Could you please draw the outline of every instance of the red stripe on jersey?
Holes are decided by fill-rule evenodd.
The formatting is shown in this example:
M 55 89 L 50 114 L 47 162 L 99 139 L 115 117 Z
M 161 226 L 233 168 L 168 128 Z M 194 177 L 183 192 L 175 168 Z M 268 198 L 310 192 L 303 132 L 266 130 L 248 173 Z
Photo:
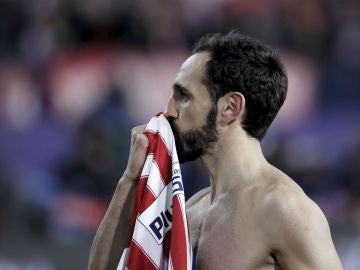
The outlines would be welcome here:
M 147 177 L 139 180 L 136 195 L 133 210 L 132 215 L 130 236 L 128 241 L 127 246 L 128 247 L 130 246 L 133 233 L 137 216 L 141 207 L 144 194 L 147 187 Z
M 151 270 L 158 270 L 158 269 L 154 263 L 146 256 L 141 248 L 134 242 L 131 243 L 130 251 L 127 263 L 126 265 L 128 269 L 132 269 Z
M 171 168 L 171 158 L 167 148 L 161 136 L 158 132 L 156 133 L 152 133 L 147 131 L 145 134 L 149 140 L 149 144 L 148 153 L 152 153 L 154 154 L 154 158 L 153 159 L 156 163 L 159 169 L 161 177 L 165 185 L 167 185 L 171 179 L 171 170 L 168 169 Z
M 156 199 L 156 198 L 148 186 L 147 186 L 144 194 L 142 203 L 140 208 L 138 212 L 140 214 L 148 208 Z

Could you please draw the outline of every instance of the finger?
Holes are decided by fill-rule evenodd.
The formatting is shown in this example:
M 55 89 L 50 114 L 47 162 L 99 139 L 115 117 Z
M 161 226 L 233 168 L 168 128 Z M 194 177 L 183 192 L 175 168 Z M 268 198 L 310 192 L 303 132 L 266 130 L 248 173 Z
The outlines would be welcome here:
M 144 133 L 134 133 L 132 139 L 133 137 L 133 142 L 131 147 L 130 149 L 130 153 L 127 168 L 125 172 L 126 175 L 131 177 L 131 179 L 136 179 L 140 176 L 141 170 L 144 164 L 146 157 L 147 149 L 149 145 L 149 143 L 148 139 Z

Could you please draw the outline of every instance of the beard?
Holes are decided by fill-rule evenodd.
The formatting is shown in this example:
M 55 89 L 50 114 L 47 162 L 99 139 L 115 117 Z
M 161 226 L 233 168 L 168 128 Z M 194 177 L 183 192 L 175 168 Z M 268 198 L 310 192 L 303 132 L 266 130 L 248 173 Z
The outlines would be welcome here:
M 181 163 L 194 160 L 206 153 L 209 148 L 217 141 L 218 137 L 218 133 L 216 129 L 216 125 L 217 107 L 214 103 L 207 115 L 206 123 L 202 126 L 196 129 L 190 129 L 189 131 L 181 132 L 178 127 L 175 123 L 173 118 L 168 119 L 174 135 L 177 152 L 180 164 Z

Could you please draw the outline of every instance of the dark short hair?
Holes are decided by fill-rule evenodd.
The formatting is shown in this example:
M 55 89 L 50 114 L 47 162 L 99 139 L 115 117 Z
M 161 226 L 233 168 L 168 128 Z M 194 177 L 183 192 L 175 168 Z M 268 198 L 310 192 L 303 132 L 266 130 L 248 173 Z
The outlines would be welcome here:
M 256 138 L 260 141 L 265 135 L 268 128 L 277 114 L 286 97 L 287 89 L 287 76 L 284 67 L 280 61 L 278 56 L 271 48 L 257 40 L 244 35 L 234 30 L 224 35 L 220 34 L 210 34 L 201 38 L 195 43 L 193 51 L 195 53 L 205 51 L 210 53 L 211 59 L 207 62 L 203 81 L 216 105 L 219 98 L 230 92 L 239 92 L 244 95 L 246 102 L 246 108 L 245 115 L 241 124 L 245 131 L 251 136 Z

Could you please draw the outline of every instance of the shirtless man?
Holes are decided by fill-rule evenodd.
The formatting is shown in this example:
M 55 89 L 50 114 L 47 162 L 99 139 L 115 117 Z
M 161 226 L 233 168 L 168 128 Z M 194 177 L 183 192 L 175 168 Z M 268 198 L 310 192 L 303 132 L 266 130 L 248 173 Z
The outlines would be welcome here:
M 185 61 L 175 79 L 173 86 L 173 94 L 167 105 L 165 115 L 169 120 L 173 130 L 180 161 L 184 162 L 200 158 L 210 174 L 211 186 L 195 194 L 187 203 L 187 210 L 191 241 L 196 257 L 197 270 L 241 269 L 246 270 L 288 269 L 295 270 L 341 270 L 342 266 L 332 241 L 328 223 L 320 208 L 308 197 L 296 183 L 285 174 L 267 162 L 261 150 L 260 142 L 284 101 L 287 89 L 287 79 L 283 67 L 275 53 L 271 49 L 257 41 L 243 36 L 236 31 L 225 35 L 205 36 L 195 45 L 194 54 Z M 129 236 L 130 221 L 138 177 L 144 162 L 148 141 L 143 133 L 144 125 L 133 129 L 128 166 L 119 182 L 108 210 L 96 234 L 90 255 L 89 269 L 115 269 Z

